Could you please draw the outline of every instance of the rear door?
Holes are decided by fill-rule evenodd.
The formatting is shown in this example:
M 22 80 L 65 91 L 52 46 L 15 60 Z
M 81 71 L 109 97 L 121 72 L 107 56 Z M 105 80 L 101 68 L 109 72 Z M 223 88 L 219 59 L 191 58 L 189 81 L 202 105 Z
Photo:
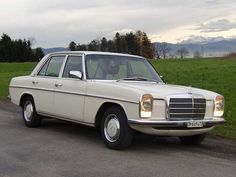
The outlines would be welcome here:
M 56 114 L 60 117 L 66 119 L 74 120 L 79 121 L 84 121 L 84 103 L 86 88 L 86 81 L 82 79 L 83 80 L 76 78 L 71 78 L 69 74 L 70 71 L 79 71 L 83 74 L 83 68 L 82 55 L 69 55 L 66 60 L 65 64 L 64 65 L 64 69 L 61 74 L 59 78 L 57 80 L 57 84 L 55 87 L 54 108 Z
M 54 101 L 54 91 L 56 82 L 58 77 L 61 70 L 61 68 L 65 58 L 65 55 L 55 55 L 57 56 L 52 56 L 47 60 L 39 71 L 37 75 L 32 78 L 32 85 L 34 88 L 34 93 L 35 91 L 34 98 L 35 101 L 37 112 L 40 113 L 53 115 L 55 111 L 54 110 L 54 105 L 53 107 Z

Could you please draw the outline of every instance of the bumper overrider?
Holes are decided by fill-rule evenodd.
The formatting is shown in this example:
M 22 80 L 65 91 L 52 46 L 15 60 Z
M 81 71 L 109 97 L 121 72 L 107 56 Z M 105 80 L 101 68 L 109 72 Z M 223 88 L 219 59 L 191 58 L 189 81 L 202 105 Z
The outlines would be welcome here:
M 129 126 L 134 129 L 140 132 L 141 132 L 154 135 L 169 136 L 189 136 L 199 134 L 206 133 L 214 128 L 215 125 L 226 123 L 224 118 L 216 118 L 218 119 L 188 120 L 180 120 L 176 121 L 170 120 L 155 120 L 135 119 L 129 119 L 128 122 Z M 201 122 L 203 126 L 201 127 L 193 127 L 189 128 L 187 125 L 191 122 Z

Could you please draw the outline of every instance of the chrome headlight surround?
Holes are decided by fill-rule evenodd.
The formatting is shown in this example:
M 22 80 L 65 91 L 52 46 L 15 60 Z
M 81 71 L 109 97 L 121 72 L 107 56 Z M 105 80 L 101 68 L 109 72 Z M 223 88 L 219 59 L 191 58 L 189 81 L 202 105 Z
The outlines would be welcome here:
M 220 95 L 217 95 L 214 99 L 214 105 L 213 116 L 216 117 L 222 117 L 224 113 L 224 97 Z
M 145 94 L 143 95 L 142 95 L 139 106 L 140 112 L 140 117 L 143 118 L 148 118 L 152 116 L 153 102 L 153 96 L 150 94 Z

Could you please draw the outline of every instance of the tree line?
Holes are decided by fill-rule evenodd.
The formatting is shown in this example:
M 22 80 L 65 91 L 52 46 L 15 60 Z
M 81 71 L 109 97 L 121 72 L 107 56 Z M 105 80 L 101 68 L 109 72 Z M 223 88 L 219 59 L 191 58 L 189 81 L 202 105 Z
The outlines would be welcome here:
M 73 41 L 69 43 L 69 49 L 72 51 L 99 51 L 110 52 L 125 53 L 142 56 L 150 59 L 154 58 L 154 48 L 151 42 L 146 33 L 139 30 L 135 32 L 136 33 L 130 32 L 125 34 L 121 34 L 117 32 L 113 38 L 108 40 L 107 38 L 103 37 L 100 39 L 95 39 L 90 42 L 87 44 L 81 44 L 79 43 L 77 44 Z
M 31 46 L 32 45 L 30 40 L 23 39 L 12 40 L 7 34 L 3 34 L 1 37 L 0 42 L 0 62 L 22 62 L 35 61 L 39 61 L 44 55 L 44 54 L 41 48 L 32 49 Z
M 171 48 L 170 44 L 169 44 L 165 42 L 161 43 L 156 43 L 155 46 L 155 55 L 156 59 L 160 59 L 175 58 L 180 58 L 182 59 L 186 57 L 189 53 L 189 51 L 183 46 L 182 46 L 178 49 L 175 51 L 175 54 L 171 53 L 172 48 Z M 195 59 L 195 55 L 201 56 L 200 55 L 200 53 L 194 53 L 194 57 Z

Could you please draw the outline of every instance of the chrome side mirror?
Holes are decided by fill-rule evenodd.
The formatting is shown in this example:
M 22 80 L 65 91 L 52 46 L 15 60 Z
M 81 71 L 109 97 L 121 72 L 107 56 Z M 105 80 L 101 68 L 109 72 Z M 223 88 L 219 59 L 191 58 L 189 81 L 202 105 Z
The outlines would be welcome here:
M 82 72 L 80 71 L 69 71 L 69 77 L 72 78 L 76 78 L 81 80 L 82 78 Z
M 161 80 L 166 84 L 167 84 L 165 81 L 164 76 L 162 75 L 160 75 Z

